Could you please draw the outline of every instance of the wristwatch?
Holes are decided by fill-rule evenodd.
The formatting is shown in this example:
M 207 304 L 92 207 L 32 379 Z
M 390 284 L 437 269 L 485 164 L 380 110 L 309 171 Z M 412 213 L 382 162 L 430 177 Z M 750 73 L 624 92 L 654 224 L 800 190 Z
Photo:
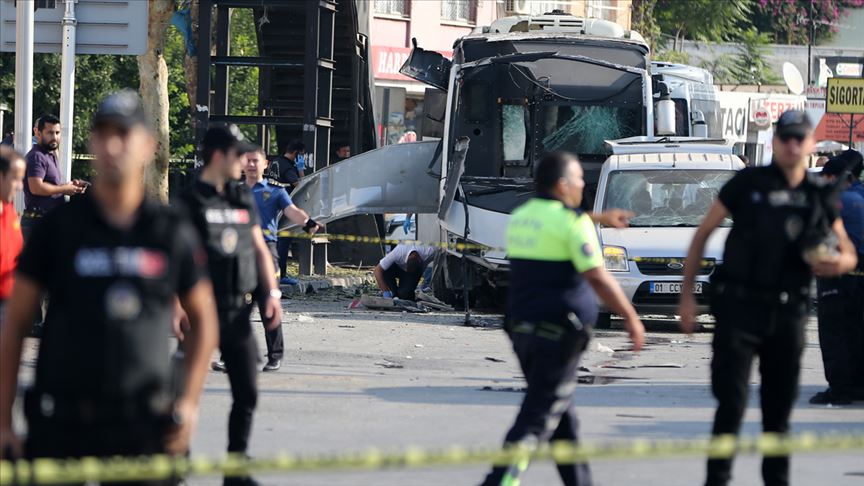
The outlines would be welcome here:
M 283 294 L 281 290 L 277 288 L 274 288 L 269 291 L 269 297 L 272 298 L 277 299 L 281 299 Z

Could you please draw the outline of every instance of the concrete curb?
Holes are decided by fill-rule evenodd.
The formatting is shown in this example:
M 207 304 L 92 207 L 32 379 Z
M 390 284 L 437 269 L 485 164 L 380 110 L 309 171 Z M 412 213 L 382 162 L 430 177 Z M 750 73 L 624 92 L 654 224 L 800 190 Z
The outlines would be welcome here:
M 350 289 L 361 286 L 365 284 L 374 284 L 375 280 L 374 276 L 370 274 L 362 276 L 334 277 L 323 277 L 307 280 L 301 280 L 297 285 L 279 285 L 284 294 L 301 294 L 317 293 L 321 291 L 337 288 Z

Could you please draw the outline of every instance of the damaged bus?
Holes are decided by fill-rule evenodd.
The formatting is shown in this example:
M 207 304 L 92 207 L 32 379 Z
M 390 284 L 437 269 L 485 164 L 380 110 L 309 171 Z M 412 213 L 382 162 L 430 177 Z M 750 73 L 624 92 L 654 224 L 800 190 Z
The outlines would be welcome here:
M 652 77 L 648 46 L 639 34 L 608 21 L 576 17 L 558 11 L 539 16 L 515 16 L 502 18 L 456 41 L 452 60 L 416 45 L 400 72 L 429 85 L 420 142 L 387 146 L 343 161 L 304 179 L 292 198 L 316 219 L 325 222 L 361 212 L 411 212 L 417 214 L 418 240 L 481 245 L 487 249 L 460 251 L 451 249 L 437 260 L 433 285 L 440 300 L 459 303 L 470 292 L 472 298 L 507 286 L 507 260 L 503 250 L 506 225 L 510 212 L 533 195 L 533 166 L 547 151 L 564 150 L 578 154 L 585 170 L 586 185 L 585 201 L 593 201 L 601 167 L 608 154 L 607 140 L 649 135 L 675 135 L 675 114 L 669 109 L 655 121 L 655 103 L 669 98 L 670 86 Z M 704 123 L 704 117 L 695 116 L 693 124 Z M 687 125 L 692 117 L 687 107 Z

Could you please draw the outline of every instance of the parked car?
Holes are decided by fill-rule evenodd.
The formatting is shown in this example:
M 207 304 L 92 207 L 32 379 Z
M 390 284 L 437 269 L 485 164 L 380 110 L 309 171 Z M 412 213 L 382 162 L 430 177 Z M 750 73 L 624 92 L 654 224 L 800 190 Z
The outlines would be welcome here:
M 595 203 L 595 209 L 623 208 L 633 211 L 636 215 L 627 229 L 598 227 L 606 268 L 617 280 L 639 314 L 675 315 L 682 286 L 684 262 L 693 234 L 724 184 L 744 165 L 724 141 L 690 141 L 686 139 L 674 141 L 666 137 L 653 142 L 641 137 L 630 142 L 622 141 L 611 143 L 613 153 L 602 166 Z M 699 270 L 694 289 L 700 313 L 708 313 L 709 277 L 721 262 L 724 246 L 732 221 L 728 218 L 713 234 L 706 247 L 704 264 Z M 601 312 L 596 328 L 609 328 L 611 323 L 611 312 L 601 304 Z

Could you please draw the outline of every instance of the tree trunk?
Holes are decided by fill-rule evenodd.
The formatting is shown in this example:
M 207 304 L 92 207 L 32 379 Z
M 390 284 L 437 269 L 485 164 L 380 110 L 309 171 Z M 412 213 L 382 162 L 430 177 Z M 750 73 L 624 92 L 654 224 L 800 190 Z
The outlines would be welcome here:
M 167 31 L 174 9 L 174 0 L 151 0 L 149 4 L 148 19 L 148 48 L 145 54 L 138 56 L 139 75 L 140 79 L 139 91 L 141 95 L 144 109 L 148 115 L 157 141 L 157 146 L 153 163 L 149 165 L 145 177 L 145 184 L 149 194 L 164 203 L 168 203 L 168 175 L 170 151 L 169 117 L 168 75 L 164 52 Z

